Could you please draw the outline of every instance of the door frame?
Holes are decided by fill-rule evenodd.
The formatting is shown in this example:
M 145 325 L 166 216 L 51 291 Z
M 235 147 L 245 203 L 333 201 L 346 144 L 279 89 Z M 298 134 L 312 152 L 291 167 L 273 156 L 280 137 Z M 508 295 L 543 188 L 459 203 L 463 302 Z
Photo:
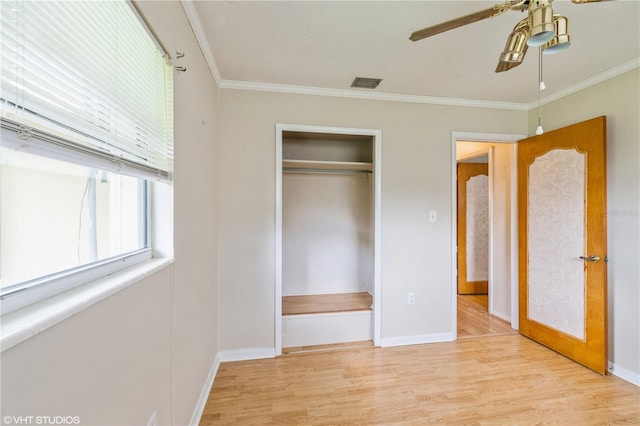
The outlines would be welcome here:
M 451 188 L 452 199 L 451 220 L 452 228 L 451 243 L 451 294 L 452 308 L 451 313 L 452 333 L 457 339 L 457 193 L 457 142 L 500 143 L 512 144 L 511 160 L 510 215 L 511 222 L 510 231 L 510 288 L 511 292 L 510 315 L 511 325 L 515 330 L 519 330 L 518 277 L 518 243 L 517 176 L 517 142 L 528 136 L 520 134 L 502 134 L 480 133 L 452 131 Z M 493 292 L 491 286 L 493 271 L 492 263 L 494 246 L 493 235 L 491 231 L 493 227 L 493 216 L 490 205 L 489 264 L 489 298 Z M 493 197 L 493 150 L 489 150 L 489 196 L 490 204 Z M 492 304 L 489 300 L 490 313 Z
M 488 224 L 487 235 L 487 240 L 492 234 L 492 220 L 491 222 L 493 190 L 489 185 L 489 168 L 493 160 L 493 155 L 494 146 L 487 148 L 485 153 L 479 151 L 485 151 L 485 149 L 479 150 L 457 160 L 457 184 L 458 188 L 457 201 L 457 234 L 458 238 L 457 255 L 457 291 L 459 295 L 462 289 L 465 294 L 471 294 L 484 293 L 484 280 L 467 281 L 466 277 L 461 280 L 462 275 L 468 275 L 469 265 L 467 265 L 468 243 L 470 237 L 467 232 L 467 222 L 468 214 L 471 210 L 467 203 L 468 197 L 467 185 L 472 177 L 486 176 L 487 180 L 487 220 Z M 487 271 L 487 295 L 489 292 L 489 285 L 492 281 L 491 256 L 488 256 Z M 466 161 L 477 159 L 487 157 L 487 163 L 481 162 L 472 163 Z M 462 165 L 468 170 L 464 171 L 462 182 L 460 178 Z M 489 303 L 488 310 L 492 311 L 491 299 L 491 295 L 489 295 Z M 487 245 L 487 251 L 490 255 L 489 245 Z M 462 221 L 464 226 L 460 226 Z
M 351 128 L 327 126 L 276 123 L 275 176 L 275 278 L 274 322 L 275 332 L 275 356 L 282 355 L 282 232 L 283 228 L 282 219 L 282 155 L 283 131 L 293 131 L 315 133 L 325 133 L 343 135 L 361 135 L 373 137 L 374 148 L 373 157 L 374 199 L 373 205 L 374 211 L 374 272 L 373 295 L 373 341 L 375 346 L 380 346 L 381 342 L 381 208 L 382 178 L 381 174 L 382 156 L 382 129 Z

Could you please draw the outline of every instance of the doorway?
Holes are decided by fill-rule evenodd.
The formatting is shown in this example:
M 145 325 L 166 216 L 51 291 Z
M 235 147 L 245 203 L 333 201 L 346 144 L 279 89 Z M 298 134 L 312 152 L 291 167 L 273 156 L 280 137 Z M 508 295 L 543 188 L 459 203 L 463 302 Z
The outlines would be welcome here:
M 452 138 L 453 200 L 452 223 L 458 224 L 458 203 L 457 166 L 460 161 L 475 162 L 486 161 L 488 172 L 487 186 L 488 214 L 488 233 L 486 245 L 486 291 L 482 291 L 482 287 L 473 287 L 470 295 L 459 295 L 457 278 L 460 270 L 458 263 L 459 239 L 459 227 L 454 225 L 452 240 L 453 275 L 456 279 L 452 286 L 452 298 L 454 303 L 453 316 L 454 329 L 458 338 L 514 333 L 518 328 L 517 231 L 517 197 L 516 142 L 524 137 L 523 135 L 503 135 L 454 132 Z M 470 280 L 482 281 L 482 275 Z
M 475 149 L 478 144 L 467 142 L 458 142 L 457 183 L 457 247 L 457 263 L 458 267 L 457 288 L 457 315 L 458 321 L 457 330 L 458 338 L 489 336 L 509 334 L 513 331 L 507 322 L 490 314 L 488 309 L 489 293 L 489 248 L 488 244 L 490 219 L 489 214 L 489 146 L 487 152 L 470 158 L 465 154 L 467 146 Z M 480 143 L 479 149 L 484 150 L 485 146 Z

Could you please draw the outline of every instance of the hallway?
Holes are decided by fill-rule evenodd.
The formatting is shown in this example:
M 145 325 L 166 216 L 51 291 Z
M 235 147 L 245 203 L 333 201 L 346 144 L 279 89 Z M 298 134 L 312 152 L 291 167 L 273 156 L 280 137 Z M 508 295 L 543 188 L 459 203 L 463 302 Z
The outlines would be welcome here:
M 514 334 L 519 334 L 516 330 L 512 329 L 509 323 L 499 318 L 488 313 L 488 295 L 457 295 L 458 304 L 457 321 L 457 327 L 458 339 L 473 337 L 479 337 L 496 336 Z

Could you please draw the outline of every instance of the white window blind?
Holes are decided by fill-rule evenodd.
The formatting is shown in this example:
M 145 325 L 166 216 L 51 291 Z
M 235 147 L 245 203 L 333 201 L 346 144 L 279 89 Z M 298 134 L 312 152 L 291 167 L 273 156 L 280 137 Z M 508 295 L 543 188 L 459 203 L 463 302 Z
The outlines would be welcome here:
M 0 109 L 2 121 L 2 144 L 11 148 L 25 149 L 35 153 L 141 177 L 154 177 L 165 181 L 171 177 L 173 156 L 173 70 L 164 53 L 153 39 L 129 1 L 43 1 L 1 0 L 1 66 Z

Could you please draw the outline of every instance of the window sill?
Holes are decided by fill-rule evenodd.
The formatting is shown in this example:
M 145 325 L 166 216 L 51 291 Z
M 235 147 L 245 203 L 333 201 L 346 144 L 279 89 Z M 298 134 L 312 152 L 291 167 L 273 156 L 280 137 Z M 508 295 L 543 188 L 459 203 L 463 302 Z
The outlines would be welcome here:
M 86 284 L 51 298 L 16 311 L 1 316 L 0 333 L 0 352 L 3 352 L 53 326 L 81 311 L 128 287 L 142 279 L 172 264 L 174 260 L 170 258 L 160 258 L 150 260 Z

